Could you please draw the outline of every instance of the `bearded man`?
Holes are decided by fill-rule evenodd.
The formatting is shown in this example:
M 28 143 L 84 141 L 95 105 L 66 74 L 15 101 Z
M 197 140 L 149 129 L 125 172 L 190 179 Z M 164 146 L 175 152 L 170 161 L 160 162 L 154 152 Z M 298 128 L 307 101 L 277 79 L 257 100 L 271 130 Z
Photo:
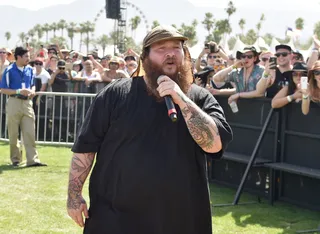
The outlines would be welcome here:
M 143 42 L 143 49 L 138 68 L 132 78 L 126 78 L 115 81 L 97 95 L 88 112 L 77 139 L 72 149 L 74 153 L 71 162 L 67 206 L 69 216 L 79 225 L 84 228 L 84 233 L 106 234 L 211 234 L 211 214 L 209 193 L 207 182 L 206 157 L 221 157 L 225 148 L 232 137 L 232 131 L 225 119 L 223 111 L 212 95 L 206 90 L 193 83 L 190 54 L 185 44 L 186 38 L 173 28 L 158 26 L 148 33 Z M 176 105 L 178 121 L 172 122 L 168 116 L 163 96 L 170 96 Z M 82 195 L 82 188 L 95 159 L 95 164 L 90 179 L 89 191 L 90 199 L 89 213 Z

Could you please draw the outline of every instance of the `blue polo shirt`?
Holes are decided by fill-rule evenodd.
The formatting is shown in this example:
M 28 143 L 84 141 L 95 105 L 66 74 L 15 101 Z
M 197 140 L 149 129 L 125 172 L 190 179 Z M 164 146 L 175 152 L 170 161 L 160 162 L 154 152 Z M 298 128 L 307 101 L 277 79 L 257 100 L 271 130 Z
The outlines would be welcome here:
M 17 66 L 15 62 L 6 68 L 3 73 L 2 79 L 0 84 L 0 88 L 17 90 L 15 89 L 22 89 L 22 83 L 25 83 L 25 88 L 30 89 L 33 85 L 34 87 L 34 75 L 32 67 L 28 65 L 28 66 L 24 67 L 22 72 Z

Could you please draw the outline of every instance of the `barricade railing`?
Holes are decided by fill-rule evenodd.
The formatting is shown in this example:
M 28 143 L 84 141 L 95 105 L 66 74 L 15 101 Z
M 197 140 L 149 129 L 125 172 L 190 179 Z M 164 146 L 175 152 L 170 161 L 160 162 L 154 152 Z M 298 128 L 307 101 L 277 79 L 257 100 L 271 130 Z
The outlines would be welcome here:
M 35 114 L 36 144 L 52 145 L 72 146 L 83 121 L 86 113 L 96 94 L 78 93 L 50 92 L 37 92 L 37 96 L 33 100 L 33 106 Z M 8 96 L 1 94 L 0 98 L 1 102 L 0 106 L 1 110 L 0 121 L 0 141 L 4 141 L 8 142 L 8 134 L 7 130 L 5 109 Z

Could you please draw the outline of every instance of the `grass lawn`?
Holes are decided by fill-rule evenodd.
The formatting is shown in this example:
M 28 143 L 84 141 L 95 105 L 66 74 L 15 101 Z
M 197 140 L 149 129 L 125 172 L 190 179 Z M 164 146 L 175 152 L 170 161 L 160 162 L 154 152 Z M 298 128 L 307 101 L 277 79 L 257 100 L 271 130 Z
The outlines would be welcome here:
M 72 234 L 77 233 L 81 233 L 81 230 L 68 216 L 65 208 L 67 187 L 68 174 L 71 152 L 69 148 L 57 147 L 47 147 L 39 146 L 38 149 L 41 160 L 49 165 L 48 167 L 30 168 L 23 168 L 13 169 L 7 165 L 9 162 L 9 146 L 0 142 L 0 233 L 12 234 L 21 233 L 33 234 L 64 233 Z M 256 204 L 233 207 L 215 207 L 212 219 L 214 233 L 220 234 L 237 233 L 247 233 L 254 234 L 271 233 L 293 233 L 297 230 L 312 229 L 317 227 L 320 222 L 320 213 L 310 211 L 286 204 L 277 202 L 274 206 L 270 206 L 266 200 L 263 200 L 261 204 Z M 233 200 L 234 190 L 215 185 L 210 186 L 213 204 L 229 203 Z M 244 193 L 240 202 L 251 201 L 256 200 L 256 197 Z M 84 195 L 88 202 L 87 185 L 86 183 Z

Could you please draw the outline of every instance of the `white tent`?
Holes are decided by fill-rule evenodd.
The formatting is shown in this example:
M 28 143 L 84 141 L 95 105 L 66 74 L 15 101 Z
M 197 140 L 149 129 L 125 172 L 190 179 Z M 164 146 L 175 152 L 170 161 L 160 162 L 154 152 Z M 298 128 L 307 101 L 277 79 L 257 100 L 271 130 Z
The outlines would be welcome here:
M 275 47 L 281 43 L 277 40 L 277 39 L 273 37 L 271 43 L 270 47 L 269 47 L 271 52 L 274 54 L 275 52 Z
M 190 48 L 189 49 L 190 55 L 191 53 L 191 58 L 197 58 L 203 49 L 204 47 L 204 43 L 200 43 L 198 42 L 197 44 Z
M 256 41 L 253 45 L 256 49 L 258 51 L 260 51 L 264 49 L 265 50 L 269 50 L 270 48 L 262 37 L 258 37 Z
M 223 49 L 228 56 L 231 52 L 229 48 L 228 42 L 229 38 L 227 34 L 225 34 L 220 41 L 218 45 L 223 48 Z
M 238 36 L 232 52 L 233 57 L 237 57 L 236 56 L 237 51 L 242 51 L 247 45 L 242 42 Z

